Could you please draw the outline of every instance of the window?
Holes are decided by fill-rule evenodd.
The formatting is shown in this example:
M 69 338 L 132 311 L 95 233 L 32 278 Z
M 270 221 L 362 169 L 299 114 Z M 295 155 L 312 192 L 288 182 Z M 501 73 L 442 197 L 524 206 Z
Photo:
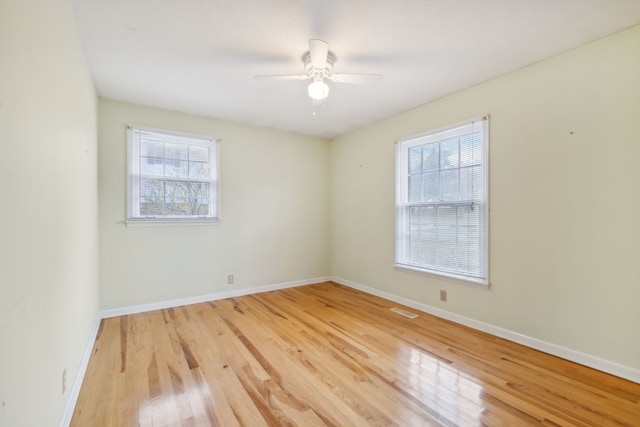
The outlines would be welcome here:
M 128 214 L 127 223 L 143 222 L 147 223 L 196 222 L 219 220 L 218 191 L 218 140 L 213 138 L 184 134 L 168 131 L 130 126 L 128 132 Z
M 487 173 L 488 143 L 488 117 L 484 116 L 470 122 L 441 129 L 417 136 L 398 141 L 396 149 L 396 197 L 397 201 L 396 224 L 396 266 L 441 275 L 484 286 L 488 285 L 488 190 Z

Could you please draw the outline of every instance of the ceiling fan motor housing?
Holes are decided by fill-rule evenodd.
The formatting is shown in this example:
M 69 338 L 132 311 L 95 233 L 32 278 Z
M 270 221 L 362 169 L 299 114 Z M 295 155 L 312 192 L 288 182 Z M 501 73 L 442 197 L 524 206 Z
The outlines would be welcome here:
M 324 69 L 318 69 L 314 67 L 312 62 L 311 57 L 310 51 L 306 51 L 301 58 L 304 63 L 305 70 L 309 75 L 313 75 L 320 74 L 324 77 L 326 77 L 331 73 L 333 69 L 333 65 L 336 58 L 334 53 L 328 50 L 327 56 L 326 65 Z

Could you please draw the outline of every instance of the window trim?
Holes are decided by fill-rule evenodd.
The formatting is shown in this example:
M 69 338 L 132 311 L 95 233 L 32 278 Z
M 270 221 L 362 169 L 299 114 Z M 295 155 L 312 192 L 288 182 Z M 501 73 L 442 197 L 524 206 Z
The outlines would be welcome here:
M 131 124 L 127 124 L 127 195 L 126 218 L 124 222 L 126 226 L 164 226 L 215 225 L 220 223 L 220 188 L 219 184 L 220 170 L 220 138 L 178 131 L 150 127 Z M 200 181 L 210 183 L 211 187 L 212 199 L 209 206 L 215 209 L 214 215 L 208 216 L 154 216 L 144 217 L 135 215 L 136 205 L 136 197 L 139 204 L 139 196 L 135 191 L 140 179 L 139 162 L 134 162 L 135 158 L 140 159 L 140 153 L 134 153 L 135 148 L 140 146 L 134 143 L 133 136 L 134 131 L 150 132 L 209 141 L 211 150 L 210 157 L 214 172 L 209 179 Z M 169 176 L 170 180 L 179 180 Z
M 490 209 L 489 186 L 489 122 L 490 114 L 484 114 L 473 118 L 399 139 L 395 141 L 396 147 L 395 165 L 396 171 L 395 176 L 396 180 L 395 187 L 396 208 L 395 219 L 395 257 L 394 268 L 405 271 L 430 277 L 442 279 L 475 287 L 487 289 L 490 285 L 490 268 L 489 227 L 490 223 L 489 214 Z M 402 159 L 408 160 L 403 150 L 408 152 L 408 148 L 403 145 L 409 141 L 426 137 L 476 122 L 482 122 L 484 137 L 482 153 L 483 159 L 483 181 L 484 201 L 483 205 L 484 227 L 483 231 L 484 271 L 484 278 L 476 278 L 469 276 L 427 268 L 418 265 L 403 263 L 401 259 L 404 252 L 404 239 L 400 236 L 404 235 L 403 224 L 404 209 L 407 203 L 403 199 L 408 193 L 408 181 L 406 176 L 407 168 L 400 163 Z
M 475 279 L 465 276 L 425 269 L 417 266 L 396 263 L 392 265 L 396 270 L 400 270 L 404 272 L 412 273 L 418 275 L 431 278 L 440 279 L 451 282 L 479 288 L 486 289 L 490 286 L 489 279 L 485 280 Z

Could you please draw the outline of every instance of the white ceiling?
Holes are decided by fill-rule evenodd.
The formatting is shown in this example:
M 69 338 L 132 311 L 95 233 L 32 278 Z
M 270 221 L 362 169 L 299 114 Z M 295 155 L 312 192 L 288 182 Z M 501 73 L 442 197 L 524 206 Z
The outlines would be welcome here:
M 640 0 L 115 0 L 74 0 L 81 36 L 99 94 L 104 97 L 157 107 L 328 138 L 359 128 L 634 25 L 640 22 Z M 307 81 L 257 81 L 252 76 L 268 74 L 296 74 L 304 72 L 301 58 L 310 38 L 324 39 L 337 57 L 334 67 L 335 73 L 379 73 L 385 75 L 382 83 L 367 86 L 330 83 L 330 93 L 324 106 L 314 109 L 306 92 Z

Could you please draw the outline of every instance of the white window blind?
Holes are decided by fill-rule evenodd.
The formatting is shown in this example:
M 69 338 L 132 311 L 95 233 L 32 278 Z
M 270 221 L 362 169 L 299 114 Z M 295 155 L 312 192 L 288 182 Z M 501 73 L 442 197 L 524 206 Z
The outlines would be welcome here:
M 191 135 L 161 130 L 130 126 L 128 132 L 129 155 L 128 160 L 128 190 L 129 194 L 128 213 L 128 221 L 143 221 L 218 220 L 218 141 L 213 138 Z
M 397 145 L 396 162 L 397 177 L 396 184 L 397 213 L 396 218 L 396 264 L 400 266 L 458 278 L 486 285 L 488 281 L 488 206 L 487 173 L 488 118 L 484 116 L 469 122 L 399 141 Z

